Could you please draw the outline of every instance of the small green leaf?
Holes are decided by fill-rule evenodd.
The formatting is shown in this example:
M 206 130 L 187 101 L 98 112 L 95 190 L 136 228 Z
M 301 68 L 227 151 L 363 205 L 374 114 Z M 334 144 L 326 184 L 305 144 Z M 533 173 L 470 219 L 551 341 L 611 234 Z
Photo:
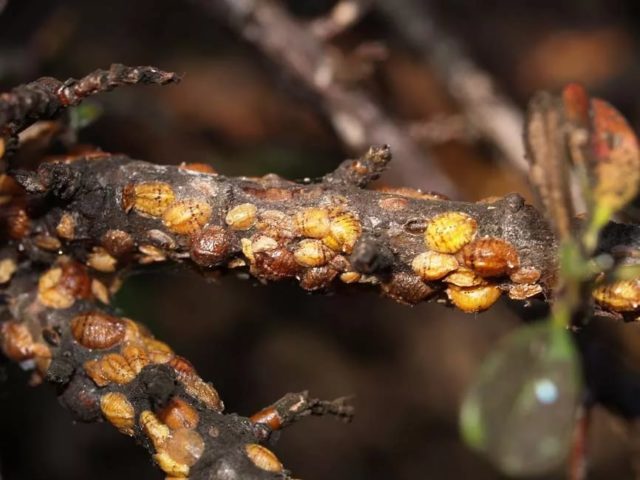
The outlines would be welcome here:
M 93 123 L 102 115 L 103 111 L 102 107 L 98 103 L 87 102 L 70 109 L 70 128 L 75 131 L 85 128 Z

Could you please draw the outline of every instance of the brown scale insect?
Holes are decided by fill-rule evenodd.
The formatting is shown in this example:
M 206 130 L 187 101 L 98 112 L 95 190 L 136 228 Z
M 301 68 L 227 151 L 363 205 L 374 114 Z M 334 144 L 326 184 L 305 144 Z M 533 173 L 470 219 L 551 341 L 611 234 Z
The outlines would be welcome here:
M 459 212 L 445 212 L 445 213 L 437 215 L 428 221 L 425 232 L 425 243 L 428 248 L 437 252 L 453 254 L 457 252 L 475 237 L 477 230 L 477 223 L 475 219 L 465 213 Z
M 184 400 L 178 397 L 173 397 L 170 401 L 158 414 L 160 420 L 168 426 L 171 430 L 186 429 L 194 429 L 198 426 L 199 420 L 199 414 L 195 409 Z
M 256 467 L 262 470 L 270 472 L 283 472 L 283 465 L 272 451 L 258 444 L 246 444 L 245 449 L 247 456 Z
M 257 216 L 257 208 L 254 204 L 248 203 L 244 203 L 231 208 L 226 215 L 225 220 L 226 224 L 232 229 L 242 231 L 250 229 L 255 224 Z
M 464 264 L 482 277 L 497 277 L 510 274 L 514 272 L 519 268 L 520 264 L 518 252 L 513 245 L 499 238 L 489 237 L 484 237 L 475 240 L 464 246 L 460 255 Z
M 164 211 L 162 218 L 164 224 L 171 232 L 182 235 L 192 235 L 200 231 L 209 220 L 212 213 L 212 207 L 206 202 L 195 199 L 186 199 L 173 203 L 170 207 Z
M 234 239 L 233 235 L 224 228 L 216 225 L 209 225 L 195 235 L 190 247 L 190 258 L 198 265 L 205 267 L 212 267 L 220 264 L 227 259 L 232 249 Z
M 314 239 L 303 239 L 298 243 L 293 252 L 296 262 L 303 267 L 318 267 L 326 264 L 336 255 L 334 251 L 326 246 L 322 241 Z
M 404 272 L 399 272 L 392 275 L 391 281 L 382 284 L 382 290 L 385 295 L 401 303 L 412 305 L 417 304 L 424 300 L 434 293 L 434 289 L 426 284 L 416 275 Z
M 133 208 L 136 212 L 155 217 L 159 217 L 175 200 L 175 195 L 173 189 L 169 184 L 162 182 L 142 182 L 144 183 L 129 184 L 124 187 L 122 194 L 122 206 L 125 212 L 130 212 Z
M 136 374 L 127 361 L 122 355 L 114 353 L 109 353 L 98 359 L 85 362 L 84 367 L 86 372 L 96 385 L 103 387 L 111 383 L 123 385 L 132 381 L 136 376 Z
M 251 416 L 250 419 L 254 424 L 260 424 L 268 426 L 270 430 L 275 431 L 280 430 L 282 426 L 282 418 L 276 408 L 269 406 Z
M 41 275 L 38 284 L 38 300 L 47 307 L 58 309 L 63 309 L 71 307 L 77 299 L 89 298 L 91 295 L 91 280 L 84 266 L 74 261 L 63 261 L 59 265 L 52 268 Z
M 446 291 L 450 301 L 457 307 L 464 312 L 469 313 L 475 313 L 483 311 L 491 307 L 499 298 L 501 294 L 500 288 L 495 285 L 488 285 L 472 287 L 459 287 L 451 284 Z
M 81 345 L 90 349 L 108 349 L 120 343 L 124 339 L 125 333 L 125 323 L 117 317 L 111 316 L 99 311 L 94 311 L 78 315 L 73 318 L 70 323 L 70 330 L 75 340 Z
M 310 208 L 306 208 L 295 214 L 293 221 L 298 234 L 301 236 L 310 238 L 321 239 L 330 233 L 331 220 L 328 209 L 316 207 L 312 207 Z
M 135 242 L 130 234 L 122 230 L 114 229 L 110 229 L 102 235 L 101 242 L 102 246 L 105 248 L 106 252 L 115 257 L 120 258 L 125 256 L 133 251 L 135 247 Z
M 633 279 L 629 280 L 621 280 L 608 284 L 598 286 L 593 291 L 592 295 L 598 305 L 612 311 L 619 312 L 632 312 L 640 309 L 640 279 Z
M 336 252 L 351 253 L 355 244 L 362 232 L 362 227 L 357 217 L 353 214 L 347 211 L 340 209 L 334 209 L 330 214 L 330 231 L 328 235 L 322 238 L 325 245 Z
M 338 274 L 340 272 L 328 265 L 324 265 L 319 267 L 310 268 L 304 271 L 300 278 L 300 287 L 308 291 L 314 291 L 327 289 Z
M 302 268 L 296 261 L 293 253 L 287 248 L 282 245 L 277 248 L 263 252 L 253 253 L 255 261 L 254 268 L 256 276 L 269 280 L 275 281 L 296 276 L 300 272 Z
M 453 255 L 439 253 L 433 251 L 429 251 L 420 254 L 415 257 L 412 262 L 412 268 L 415 273 L 420 276 L 423 280 L 428 281 L 438 280 L 450 273 L 456 270 L 459 266 L 458 262 Z
M 126 435 L 133 436 L 134 432 L 135 416 L 135 411 L 133 406 L 124 394 L 117 392 L 108 392 L 100 398 L 100 408 L 104 416 L 117 430 Z

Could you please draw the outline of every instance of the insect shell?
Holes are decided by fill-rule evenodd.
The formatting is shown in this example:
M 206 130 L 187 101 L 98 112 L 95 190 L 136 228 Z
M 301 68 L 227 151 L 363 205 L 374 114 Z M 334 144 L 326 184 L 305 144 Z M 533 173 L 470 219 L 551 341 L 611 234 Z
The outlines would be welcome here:
M 476 313 L 488 309 L 497 301 L 501 294 L 501 290 L 496 285 L 488 285 L 464 288 L 452 285 L 447 288 L 446 292 L 451 302 L 462 311 L 468 313 Z
M 519 254 L 513 245 L 501 239 L 492 237 L 484 237 L 475 240 L 462 248 L 461 256 L 465 265 L 482 277 L 496 277 L 515 272 L 520 266 Z
M 394 273 L 389 282 L 382 284 L 382 291 L 389 297 L 404 304 L 414 305 L 424 300 L 434 292 L 434 289 L 426 284 L 416 275 L 404 272 Z
M 111 316 L 99 311 L 95 311 L 76 316 L 71 320 L 70 325 L 71 332 L 75 340 L 84 347 L 91 349 L 107 349 L 112 347 L 119 343 L 124 339 L 125 333 L 125 325 L 123 321 L 116 317 Z
M 195 429 L 199 422 L 199 414 L 195 409 L 184 400 L 178 397 L 173 397 L 170 401 L 159 413 L 160 420 L 166 424 L 171 430 L 186 429 Z
M 331 221 L 328 209 L 323 208 L 314 207 L 310 208 L 306 208 L 294 215 L 294 223 L 297 231 L 301 236 L 306 237 L 320 239 L 330 234 Z
M 173 203 L 170 207 L 164 211 L 162 218 L 164 224 L 171 232 L 182 235 L 192 235 L 200 231 L 203 226 L 207 223 L 212 213 L 212 208 L 207 202 L 196 199 L 186 199 Z
M 540 294 L 543 290 L 541 285 L 537 284 L 513 284 L 509 286 L 508 293 L 510 299 L 517 300 L 524 300 L 535 296 Z
M 459 287 L 470 287 L 482 285 L 487 283 L 484 279 L 471 270 L 464 267 L 460 267 L 459 269 L 451 273 L 445 277 L 443 281 Z
M 311 268 L 307 269 L 301 276 L 300 281 L 300 286 L 304 289 L 310 291 L 323 290 L 329 287 L 331 283 L 337 275 L 338 271 L 328 265 L 323 265 L 325 266 Z
M 87 261 L 87 265 L 93 269 L 105 273 L 110 273 L 115 271 L 117 263 L 117 260 L 107 252 L 107 250 L 101 247 L 94 247 L 92 252 L 88 256 Z
M 322 240 L 326 246 L 337 252 L 351 253 L 355 244 L 362 232 L 362 227 L 357 217 L 351 213 L 339 209 L 335 209 L 330 214 L 330 230 L 328 235 L 323 237 Z
M 197 264 L 204 267 L 211 267 L 219 264 L 226 260 L 232 249 L 233 235 L 224 228 L 216 225 L 209 225 L 195 236 L 190 248 L 190 258 Z
M 451 272 L 455 271 L 459 266 L 458 262 L 453 255 L 439 253 L 433 251 L 429 251 L 420 254 L 415 257 L 412 262 L 412 267 L 415 273 L 419 275 L 423 280 L 428 281 L 437 280 L 442 278 Z
M 151 363 L 149 356 L 146 350 L 140 346 L 135 344 L 130 343 L 125 345 L 122 349 L 122 355 L 136 375 L 140 373 L 143 368 Z
M 144 410 L 139 417 L 139 423 L 144 433 L 149 439 L 157 451 L 161 450 L 163 446 L 169 438 L 171 434 L 170 429 L 165 424 L 161 422 L 155 414 L 149 410 Z
M 250 229 L 256 221 L 257 215 L 257 207 L 253 204 L 249 203 L 245 203 L 236 206 L 229 210 L 225 218 L 225 222 L 229 225 L 231 229 L 244 231 Z
M 178 464 L 185 465 L 189 467 L 193 465 L 198 461 L 205 449 L 205 445 L 203 440 L 199 433 L 193 430 L 185 429 L 175 430 L 162 448 L 162 453 L 164 453 Z
M 630 312 L 640 309 L 640 279 L 633 279 L 629 280 L 620 280 L 606 285 L 602 285 L 593 290 L 593 296 L 597 304 L 607 309 L 618 312 Z
M 56 227 L 56 232 L 59 237 L 68 240 L 73 240 L 75 237 L 76 221 L 72 214 L 66 212 L 61 215 L 59 222 Z
M 302 268 L 296 260 L 293 253 L 286 246 L 279 246 L 276 248 L 262 252 L 254 252 L 255 263 L 253 269 L 256 276 L 269 280 L 279 280 L 292 277 L 299 273 Z
M 100 408 L 105 418 L 122 433 L 129 436 L 133 436 L 135 419 L 135 411 L 133 406 L 124 394 L 117 392 L 108 392 L 100 398 Z
M 91 281 L 84 266 L 76 262 L 71 261 L 63 262 L 59 265 L 52 268 L 41 275 L 38 284 L 38 300 L 43 304 L 48 307 L 56 309 L 63 309 L 68 308 L 74 304 L 77 299 L 88 298 L 91 296 Z
M 135 247 L 135 243 L 131 235 L 123 230 L 111 229 L 104 234 L 101 239 L 101 243 L 108 253 L 116 257 L 121 257 L 133 251 Z
M 294 258 L 298 264 L 304 267 L 318 267 L 326 264 L 336 255 L 334 251 L 326 246 L 322 241 L 314 239 L 304 239 L 299 242 L 294 251 Z
M 272 472 L 282 472 L 283 466 L 275 454 L 268 449 L 258 444 L 246 444 L 245 449 L 247 456 L 256 467 L 262 470 Z
M 161 216 L 166 209 L 175 201 L 175 195 L 171 186 L 163 182 L 142 182 L 144 183 L 129 184 L 124 187 L 122 195 L 122 206 L 126 213 L 133 209 L 140 213 L 155 217 Z
M 85 362 L 84 367 L 86 372 L 96 385 L 103 387 L 111 383 L 120 384 L 126 384 L 132 381 L 136 376 L 135 372 L 124 357 L 119 354 L 111 353 L 103 356 L 102 358 Z
M 189 361 L 184 358 L 176 355 L 168 364 L 175 370 L 176 376 L 188 394 L 202 402 L 208 407 L 219 412 L 223 410 L 224 406 L 216 390 L 208 383 L 202 380 L 197 374 L 194 368 Z
M 434 216 L 428 223 L 425 232 L 425 240 L 426 246 L 430 249 L 440 253 L 455 253 L 468 243 L 475 237 L 477 230 L 477 221 L 470 216 L 461 212 L 447 212 Z

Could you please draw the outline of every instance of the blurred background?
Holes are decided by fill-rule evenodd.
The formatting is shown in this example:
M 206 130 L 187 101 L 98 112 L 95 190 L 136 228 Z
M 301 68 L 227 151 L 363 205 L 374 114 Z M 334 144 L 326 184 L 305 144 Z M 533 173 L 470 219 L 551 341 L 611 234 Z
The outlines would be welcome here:
M 382 0 L 367 2 L 292 0 L 276 5 L 305 38 L 290 38 L 285 50 L 290 53 L 303 46 L 317 46 L 331 69 L 330 79 L 307 78 L 292 70 L 280 53 L 267 52 L 232 16 L 240 1 L 111 0 L 107 2 L 8 0 L 0 17 L 0 84 L 4 90 L 44 75 L 78 77 L 114 62 L 152 65 L 186 74 L 177 87 L 123 89 L 91 100 L 103 114 L 80 134 L 80 141 L 156 163 L 205 162 L 226 175 L 259 175 L 271 172 L 291 178 L 316 177 L 329 171 L 371 139 L 401 149 L 380 185 L 400 185 L 449 193 L 468 201 L 516 191 L 532 200 L 522 163 L 521 122 L 528 98 L 538 89 L 557 89 L 569 81 L 580 80 L 596 95 L 610 100 L 637 128 L 640 117 L 640 42 L 640 5 L 637 1 L 585 0 L 484 0 Z M 371 292 L 342 292 L 338 295 L 310 295 L 291 284 L 264 285 L 231 276 L 203 279 L 183 267 L 153 267 L 130 278 L 116 299 L 123 313 L 147 324 L 156 335 L 192 361 L 204 378 L 213 382 L 231 411 L 249 415 L 288 392 L 307 389 L 321 399 L 354 394 L 358 415 L 348 426 L 329 418 L 304 420 L 283 433 L 274 450 L 295 476 L 307 479 L 506 479 L 459 440 L 457 410 L 467 385 L 496 340 L 523 321 L 545 313 L 541 305 L 527 308 L 504 301 L 487 313 L 469 316 L 438 305 L 400 306 Z M 0 369 L 0 478 L 4 479 L 162 479 L 145 452 L 107 425 L 74 424 L 47 386 L 27 387 L 27 375 L 12 365 Z M 590 439 L 593 479 L 634 479 L 633 451 L 637 448 L 622 420 L 597 407 Z M 342 101 L 362 107 L 365 114 L 346 119 L 336 113 Z M 623 331 L 629 345 L 639 345 L 640 329 L 630 324 Z M 369 128 L 371 108 L 387 129 Z M 317 49 L 300 50 L 308 61 Z M 541 479 L 564 478 L 562 470 Z

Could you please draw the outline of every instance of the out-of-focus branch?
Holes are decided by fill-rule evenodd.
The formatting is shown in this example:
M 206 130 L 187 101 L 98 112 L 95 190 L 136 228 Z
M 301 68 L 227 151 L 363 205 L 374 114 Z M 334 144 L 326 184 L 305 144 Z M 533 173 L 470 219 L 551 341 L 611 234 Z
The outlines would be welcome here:
M 90 277 L 87 268 L 63 256 L 48 270 L 42 272 L 30 261 L 22 262 L 2 289 L 7 305 L 0 307 L 0 349 L 10 359 L 20 363 L 26 368 L 34 368 L 36 377 L 43 378 L 56 386 L 62 403 L 78 421 L 89 422 L 105 420 L 124 434 L 132 437 L 152 454 L 155 462 L 169 478 L 182 478 L 216 480 L 241 479 L 288 479 L 289 475 L 275 455 L 261 444 L 268 440 L 271 433 L 309 415 L 336 415 L 349 421 L 354 410 L 342 401 L 328 402 L 310 398 L 307 393 L 289 394 L 252 419 L 223 412 L 223 405 L 215 389 L 199 377 L 194 368 L 186 359 L 175 354 L 168 345 L 153 338 L 144 327 L 117 314 L 100 300 L 99 280 Z M 0 254 L 3 262 L 17 262 L 14 250 L 5 248 Z
M 498 148 L 505 160 L 523 174 L 529 170 L 521 140 L 524 120 L 522 112 L 504 95 L 498 91 L 490 75 L 474 63 L 457 39 L 437 23 L 429 7 L 429 1 L 400 0 L 394 1 L 376 0 L 376 8 L 385 14 L 395 27 L 396 31 L 408 41 L 435 69 L 453 97 L 457 100 L 476 131 Z
M 312 32 L 318 37 L 323 40 L 328 40 L 347 30 L 359 20 L 363 16 L 367 13 L 371 5 L 371 0 L 340 0 L 331 10 L 329 14 L 312 22 L 311 27 Z
M 456 189 L 451 181 L 407 133 L 406 129 L 391 120 L 381 107 L 361 90 L 346 88 L 335 80 L 334 66 L 326 47 L 304 24 L 295 20 L 278 3 L 268 0 L 249 0 L 240 2 L 229 0 L 193 0 L 210 12 L 224 19 L 244 38 L 253 44 L 270 59 L 300 80 L 305 87 L 316 94 L 339 136 L 352 152 L 361 152 L 370 145 L 387 143 L 393 146 L 395 154 L 403 165 L 399 172 L 403 184 L 435 189 L 446 195 L 455 196 Z
M 0 156 L 4 155 L 11 143 L 16 143 L 15 136 L 23 130 L 38 120 L 52 118 L 68 107 L 77 105 L 87 97 L 112 90 L 117 87 L 128 85 L 149 84 L 163 85 L 179 81 L 180 77 L 176 73 L 166 72 L 150 66 L 130 67 L 119 64 L 113 64 L 109 70 L 97 70 L 78 80 L 74 79 L 69 79 L 64 82 L 51 77 L 44 77 L 27 84 L 21 85 L 6 93 L 0 94 L 0 133 L 2 140 L 0 147 Z

